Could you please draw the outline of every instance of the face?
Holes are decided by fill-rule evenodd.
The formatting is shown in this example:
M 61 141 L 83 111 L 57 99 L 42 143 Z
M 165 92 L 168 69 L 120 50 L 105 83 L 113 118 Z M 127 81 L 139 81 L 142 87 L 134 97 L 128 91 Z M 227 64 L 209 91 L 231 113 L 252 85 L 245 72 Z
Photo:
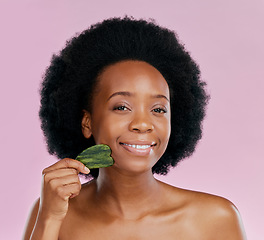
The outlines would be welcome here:
M 168 144 L 170 133 L 170 113 L 169 88 L 166 81 L 158 70 L 146 62 L 136 61 L 123 61 L 110 66 L 105 69 L 98 79 L 97 93 L 94 97 L 92 105 L 92 112 L 89 121 L 91 133 L 95 140 L 96 144 L 106 144 L 110 146 L 115 163 L 112 167 L 123 171 L 132 172 L 141 172 L 150 171 L 153 166 L 163 154 Z

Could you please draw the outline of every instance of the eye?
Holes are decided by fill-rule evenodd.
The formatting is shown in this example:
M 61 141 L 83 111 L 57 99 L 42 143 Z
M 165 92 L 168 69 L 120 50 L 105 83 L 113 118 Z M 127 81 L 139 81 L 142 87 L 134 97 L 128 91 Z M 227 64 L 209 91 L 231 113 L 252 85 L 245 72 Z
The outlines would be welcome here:
M 153 112 L 158 113 L 167 113 L 167 110 L 164 108 L 159 108 L 161 107 L 157 108 L 156 108 L 152 110 Z
M 118 111 L 128 111 L 129 109 L 124 105 L 118 105 L 120 106 L 115 106 L 113 110 Z

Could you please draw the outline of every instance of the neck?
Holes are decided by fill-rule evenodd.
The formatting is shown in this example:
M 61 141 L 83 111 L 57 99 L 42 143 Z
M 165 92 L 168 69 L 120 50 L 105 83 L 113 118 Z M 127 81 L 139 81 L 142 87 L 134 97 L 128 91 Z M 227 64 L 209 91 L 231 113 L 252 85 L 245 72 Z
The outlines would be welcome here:
M 127 219 L 138 219 L 151 212 L 158 206 L 161 200 L 161 193 L 160 195 L 161 188 L 159 183 L 153 176 L 152 172 L 150 171 L 138 174 L 128 174 L 121 172 L 116 169 L 109 169 L 105 168 L 100 170 L 99 175 L 97 179 L 97 202 L 104 211 L 107 211 L 108 214 L 116 216 Z

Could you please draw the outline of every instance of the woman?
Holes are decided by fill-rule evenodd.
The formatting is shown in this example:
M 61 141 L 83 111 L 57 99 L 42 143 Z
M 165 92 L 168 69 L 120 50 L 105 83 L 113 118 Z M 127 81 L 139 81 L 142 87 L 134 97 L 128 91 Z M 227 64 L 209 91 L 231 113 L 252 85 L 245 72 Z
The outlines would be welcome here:
M 201 123 L 205 114 L 205 107 L 209 98 L 204 89 L 205 83 L 200 80 L 200 72 L 197 65 L 177 39 L 174 33 L 151 22 L 127 18 L 121 19 L 117 18 L 109 19 L 95 25 L 69 41 L 59 55 L 53 57 L 51 64 L 46 73 L 42 84 L 40 117 L 50 153 L 55 155 L 62 160 L 43 170 L 43 180 L 41 197 L 34 206 L 26 228 L 24 239 L 58 239 L 62 240 L 73 239 L 193 239 L 228 239 L 239 240 L 246 239 L 238 211 L 233 204 L 226 199 L 208 194 L 177 188 L 154 179 L 153 173 L 164 175 L 181 160 L 189 156 L 194 152 L 197 141 L 201 138 Z M 106 144 L 110 146 L 115 164 L 110 167 L 90 170 L 74 159 L 82 150 L 96 144 Z M 78 173 L 93 176 L 92 180 L 81 186 Z

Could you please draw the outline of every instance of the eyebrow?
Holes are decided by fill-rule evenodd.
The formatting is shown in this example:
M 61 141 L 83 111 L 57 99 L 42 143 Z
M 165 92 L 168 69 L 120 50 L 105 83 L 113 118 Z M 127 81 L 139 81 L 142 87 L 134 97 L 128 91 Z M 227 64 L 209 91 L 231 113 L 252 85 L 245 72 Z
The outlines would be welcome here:
M 108 102 L 112 97 L 117 96 L 126 96 L 130 97 L 135 95 L 136 94 L 126 91 L 119 91 L 121 92 L 116 92 L 111 95 L 107 100 Z M 153 98 L 161 98 L 165 99 L 169 102 L 170 102 L 168 98 L 164 95 L 160 94 L 155 94 L 150 96 Z
M 116 92 L 111 95 L 107 100 L 108 102 L 112 97 L 117 96 L 130 96 L 135 95 L 130 92 L 124 91 L 119 91 L 121 92 Z
M 152 98 L 163 98 L 167 100 L 169 102 L 170 102 L 168 98 L 164 95 L 160 94 L 156 94 L 158 95 L 152 95 Z

